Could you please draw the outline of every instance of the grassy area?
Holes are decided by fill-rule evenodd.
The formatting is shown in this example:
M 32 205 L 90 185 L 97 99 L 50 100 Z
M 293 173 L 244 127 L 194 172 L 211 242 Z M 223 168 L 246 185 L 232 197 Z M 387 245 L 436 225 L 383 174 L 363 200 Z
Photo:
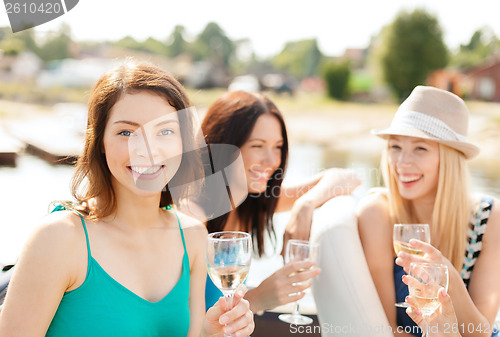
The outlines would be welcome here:
M 53 105 L 62 102 L 73 102 L 86 103 L 89 95 L 90 89 L 58 87 L 42 88 L 33 83 L 16 83 L 8 82 L 10 83 L 0 82 L 0 99 L 33 104 L 48 105 Z
M 289 116 L 312 115 L 325 115 L 367 113 L 375 113 L 392 114 L 397 110 L 397 105 L 388 103 L 380 104 L 337 101 L 329 98 L 323 92 L 313 92 L 297 91 L 295 95 L 291 96 L 287 94 L 278 94 L 270 92 L 265 92 L 278 107 L 283 114 Z M 194 105 L 200 108 L 206 108 L 217 98 L 227 91 L 223 89 L 197 90 L 187 89 L 189 95 Z
M 366 103 L 337 101 L 329 98 L 322 92 L 310 92 L 297 90 L 294 96 L 286 94 L 266 93 L 276 104 L 285 116 L 293 118 L 342 116 L 344 118 L 363 118 L 363 116 L 379 116 L 383 117 L 392 116 L 397 109 L 397 103 Z M 31 110 L 48 111 L 50 107 L 57 103 L 70 102 L 87 103 L 91 88 L 65 88 L 61 87 L 41 88 L 34 83 L 0 83 L 0 100 L 5 100 L 0 106 L 0 119 L 14 115 L 18 115 L 20 105 L 9 104 L 13 102 L 32 105 Z M 210 104 L 227 91 L 223 88 L 209 89 L 198 89 L 186 88 L 193 104 L 200 110 L 206 109 Z M 486 114 L 494 124 L 500 125 L 500 118 L 498 113 L 500 105 L 495 103 L 475 102 L 467 102 L 473 114 Z M 359 86 L 366 85 L 367 78 L 359 77 Z

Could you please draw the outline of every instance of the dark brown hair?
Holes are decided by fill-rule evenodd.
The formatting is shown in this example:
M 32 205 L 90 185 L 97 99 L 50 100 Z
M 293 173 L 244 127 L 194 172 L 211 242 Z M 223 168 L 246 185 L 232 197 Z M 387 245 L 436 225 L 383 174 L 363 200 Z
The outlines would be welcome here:
M 268 230 L 269 235 L 275 235 L 272 218 L 276 208 L 279 196 L 288 154 L 288 139 L 283 116 L 274 103 L 264 94 L 239 91 L 225 93 L 209 107 L 202 124 L 202 128 L 207 144 L 228 144 L 240 147 L 247 141 L 259 117 L 265 114 L 269 114 L 275 117 L 280 122 L 283 141 L 281 152 L 281 162 L 279 167 L 270 178 L 265 192 L 258 194 L 250 194 L 243 203 L 236 208 L 237 217 L 246 231 L 252 234 L 254 245 L 257 249 L 260 256 L 264 251 L 264 231 Z M 207 221 L 208 232 L 222 231 L 227 221 L 229 213 Z
M 163 97 L 168 103 L 178 111 L 186 109 L 191 105 L 183 87 L 174 77 L 155 65 L 145 62 L 140 62 L 129 59 L 121 65 L 103 75 L 97 82 L 92 91 L 88 105 L 88 116 L 87 129 L 83 151 L 76 164 L 76 169 L 72 181 L 72 194 L 81 206 L 77 208 L 94 218 L 101 218 L 113 213 L 116 208 L 116 200 L 111 181 L 111 174 L 107 164 L 105 154 L 102 150 L 104 133 L 109 117 L 110 110 L 122 95 L 147 91 Z M 183 144 L 194 141 L 193 120 L 189 113 L 178 113 Z M 195 156 L 183 156 L 179 169 L 171 181 L 188 172 L 194 175 L 194 171 L 189 169 L 201 169 L 201 165 L 194 162 Z M 162 192 L 159 207 L 163 207 L 172 204 L 172 197 L 167 186 Z M 99 203 L 98 208 L 89 206 L 89 200 L 97 197 L 104 202 Z

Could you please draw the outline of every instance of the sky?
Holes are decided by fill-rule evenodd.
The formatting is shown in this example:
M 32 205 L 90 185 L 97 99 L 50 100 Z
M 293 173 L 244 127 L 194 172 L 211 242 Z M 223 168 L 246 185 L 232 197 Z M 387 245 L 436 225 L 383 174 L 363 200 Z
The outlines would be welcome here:
M 362 48 L 368 45 L 371 37 L 377 35 L 382 27 L 390 23 L 401 9 L 424 8 L 438 17 L 444 31 L 444 41 L 452 49 L 468 42 L 474 31 L 486 25 L 490 26 L 498 37 L 500 34 L 500 0 L 476 0 L 472 1 L 454 0 L 310 0 L 303 1 L 261 0 L 244 1 L 231 0 L 80 0 L 76 7 L 63 16 L 36 28 L 39 33 L 57 29 L 63 21 L 71 26 L 73 38 L 78 41 L 87 40 L 116 40 L 129 35 L 141 41 L 149 37 L 164 40 L 171 34 L 175 25 L 183 25 L 191 36 L 199 34 L 209 22 L 216 22 L 232 40 L 249 38 L 258 56 L 270 56 L 281 51 L 286 42 L 312 38 L 317 38 L 320 49 L 325 54 L 331 56 L 341 55 L 346 48 Z M 9 25 L 9 20 L 3 7 L 0 16 L 0 26 Z M 43 0 L 32 0 L 38 3 Z

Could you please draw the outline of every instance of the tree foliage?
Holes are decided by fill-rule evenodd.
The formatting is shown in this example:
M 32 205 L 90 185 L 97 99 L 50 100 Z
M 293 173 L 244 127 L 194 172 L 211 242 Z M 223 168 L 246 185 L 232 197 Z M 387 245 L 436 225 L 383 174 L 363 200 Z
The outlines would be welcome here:
M 25 45 L 23 41 L 19 39 L 11 38 L 13 39 L 7 39 L 0 41 L 0 50 L 2 50 L 3 54 L 6 55 L 17 55 L 21 53 L 26 49 Z
M 42 60 L 47 61 L 58 60 L 72 57 L 71 56 L 71 47 L 73 43 L 71 36 L 71 32 L 70 27 L 67 23 L 63 23 L 56 32 L 49 36 L 43 45 L 39 49 L 38 55 Z
M 318 46 L 316 39 L 308 39 L 306 40 L 296 41 L 287 43 L 281 53 L 273 58 L 273 64 L 276 68 L 281 69 L 299 78 L 314 76 L 318 75 L 319 67 L 323 56 Z
M 445 67 L 448 61 L 448 51 L 443 39 L 443 33 L 437 18 L 422 9 L 416 9 L 412 12 L 403 11 L 398 14 L 393 22 L 382 31 L 381 60 L 382 72 L 386 81 L 400 100 L 406 98 L 415 86 L 425 83 L 428 74 L 432 71 Z
M 485 26 L 474 32 L 469 42 L 466 44 L 461 45 L 457 53 L 453 55 L 450 61 L 450 65 L 460 69 L 466 69 L 482 63 L 487 57 L 493 54 L 500 49 L 500 40 L 495 35 L 493 31 L 490 27 Z
M 349 92 L 349 82 L 351 74 L 350 63 L 347 61 L 340 62 L 336 62 L 332 61 L 325 64 L 322 68 L 322 74 L 326 84 L 327 94 L 329 97 L 334 98 L 340 100 L 344 100 L 348 98 Z
M 176 25 L 171 35 L 168 40 L 167 44 L 168 52 L 168 56 L 175 57 L 184 53 L 188 51 L 188 44 L 184 38 L 185 32 L 185 27 L 181 25 Z
M 166 55 L 167 49 L 164 43 L 158 40 L 151 37 L 148 38 L 142 42 L 135 40 L 132 36 L 127 36 L 115 42 L 114 45 L 122 48 L 131 50 L 144 52 L 152 54 L 161 55 Z
M 193 50 L 195 60 L 204 60 L 209 61 L 216 66 L 221 66 L 225 68 L 229 68 L 235 52 L 235 47 L 233 42 L 217 24 L 211 21 L 198 36 L 193 46 Z

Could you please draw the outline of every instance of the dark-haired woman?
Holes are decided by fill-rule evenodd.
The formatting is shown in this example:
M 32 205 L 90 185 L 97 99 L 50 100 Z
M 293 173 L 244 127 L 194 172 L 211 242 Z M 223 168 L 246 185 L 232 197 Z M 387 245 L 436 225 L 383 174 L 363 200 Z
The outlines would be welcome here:
M 264 240 L 266 235 L 273 236 L 274 231 L 272 218 L 276 212 L 291 211 L 291 216 L 285 232 L 284 243 L 291 238 L 308 240 L 313 210 L 331 198 L 339 195 L 351 193 L 361 182 L 350 170 L 332 169 L 326 170 L 301 185 L 287 187 L 281 186 L 284 176 L 288 154 L 288 138 L 283 116 L 274 103 L 265 94 L 235 91 L 226 93 L 215 101 L 209 108 L 203 120 L 202 127 L 206 142 L 210 146 L 217 144 L 229 144 L 240 148 L 243 160 L 248 192 L 248 197 L 238 206 L 228 213 L 207 221 L 208 232 L 227 230 L 245 231 L 251 233 L 259 255 L 264 253 Z M 311 286 L 310 279 L 319 274 L 320 269 L 311 269 L 313 262 L 294 262 L 283 267 L 266 279 L 257 287 L 248 291 L 245 297 L 249 300 L 252 311 L 256 312 L 274 308 L 280 305 L 296 301 L 305 295 L 303 291 Z M 206 294 L 206 304 L 210 305 L 220 294 L 208 278 Z M 296 270 L 308 270 L 291 276 Z

